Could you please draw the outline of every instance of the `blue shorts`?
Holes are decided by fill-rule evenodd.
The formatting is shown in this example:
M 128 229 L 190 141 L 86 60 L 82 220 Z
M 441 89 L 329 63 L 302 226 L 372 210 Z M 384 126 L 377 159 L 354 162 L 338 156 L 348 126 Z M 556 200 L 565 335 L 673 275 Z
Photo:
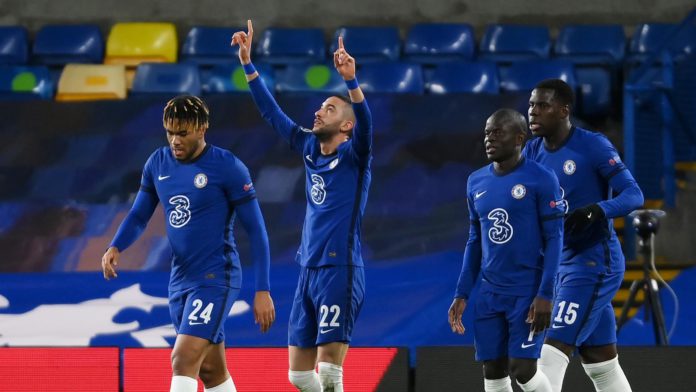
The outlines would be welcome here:
M 476 298 L 474 306 L 474 343 L 476 351 L 476 361 L 483 361 L 493 360 L 506 357 L 513 358 L 520 358 L 539 359 L 544 336 L 543 332 L 535 335 L 531 331 L 531 324 L 526 323 L 527 315 L 535 296 L 517 296 L 494 293 L 488 289 L 482 287 Z
M 223 342 L 225 338 L 224 331 L 224 323 L 241 289 L 222 286 L 200 286 L 169 293 L 169 303 L 170 315 L 177 334 L 184 334 L 199 337 L 210 341 L 215 344 Z
M 350 343 L 352 331 L 362 306 L 364 297 L 364 267 L 340 265 L 338 266 L 308 267 L 302 267 L 300 273 L 290 315 L 288 330 L 288 345 L 306 348 L 334 342 Z
M 554 309 L 552 315 L 551 324 L 546 337 L 573 346 L 599 346 L 616 343 L 616 323 L 614 311 L 611 302 L 623 280 L 623 271 L 614 273 L 597 273 L 589 271 L 565 271 L 557 273 L 554 297 Z

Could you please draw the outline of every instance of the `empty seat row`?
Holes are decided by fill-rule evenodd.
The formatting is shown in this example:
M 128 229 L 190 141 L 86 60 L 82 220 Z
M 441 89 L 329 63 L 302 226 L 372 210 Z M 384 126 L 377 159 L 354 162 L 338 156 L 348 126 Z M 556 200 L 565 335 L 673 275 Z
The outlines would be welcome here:
M 574 66 L 570 62 L 548 60 L 523 62 L 513 64 L 503 72 L 494 62 L 447 62 L 432 68 L 423 68 L 420 64 L 403 62 L 381 62 L 362 65 L 359 70 L 361 87 L 368 93 L 407 93 L 420 94 L 427 92 L 434 94 L 457 93 L 481 93 L 496 94 L 500 92 L 527 91 L 533 88 L 536 83 L 545 78 L 561 78 L 576 87 Z M 196 64 L 180 63 L 175 64 L 153 63 L 142 63 L 137 68 L 131 94 L 174 94 L 187 92 L 195 95 L 246 92 L 248 88 L 243 69 L 237 64 L 221 64 L 202 71 Z M 104 65 L 70 64 L 65 67 L 58 83 L 56 99 L 61 101 L 107 99 L 122 99 L 126 97 L 125 65 Z M 345 84 L 331 64 L 292 64 L 276 70 L 270 64 L 258 63 L 257 67 L 269 88 L 279 93 L 346 93 Z M 52 99 L 54 89 L 47 68 L 40 66 L 0 66 L 0 98 L 35 98 Z
M 563 27 L 553 45 L 548 27 L 539 25 L 516 25 L 494 24 L 488 26 L 477 49 L 476 41 L 472 27 L 465 23 L 454 24 L 417 24 L 411 27 L 402 45 L 398 29 L 394 27 L 342 27 L 336 30 L 331 45 L 327 47 L 322 29 L 312 28 L 267 28 L 257 40 L 256 54 L 269 63 L 282 64 L 297 62 L 322 62 L 335 49 L 337 36 L 342 35 L 350 51 L 360 63 L 387 60 L 405 60 L 422 63 L 437 63 L 442 61 L 479 59 L 500 62 L 511 62 L 560 56 L 575 62 L 591 62 L 618 63 L 624 60 L 626 49 L 626 39 L 621 25 L 572 25 Z M 176 29 L 172 23 L 117 23 L 112 27 L 105 46 L 100 28 L 95 25 L 47 25 L 37 32 L 31 51 L 27 30 L 20 26 L 0 26 L 0 64 L 35 64 L 100 63 L 136 65 L 140 62 L 177 62 L 179 53 Z M 207 65 L 234 61 L 235 49 L 230 46 L 230 38 L 237 28 L 199 26 L 190 29 L 181 49 L 181 59 Z M 655 51 L 677 25 L 653 23 L 638 26 L 628 45 L 629 59 L 641 59 Z M 693 53 L 696 49 L 696 27 L 689 25 L 687 31 L 676 38 L 669 49 L 675 54 Z

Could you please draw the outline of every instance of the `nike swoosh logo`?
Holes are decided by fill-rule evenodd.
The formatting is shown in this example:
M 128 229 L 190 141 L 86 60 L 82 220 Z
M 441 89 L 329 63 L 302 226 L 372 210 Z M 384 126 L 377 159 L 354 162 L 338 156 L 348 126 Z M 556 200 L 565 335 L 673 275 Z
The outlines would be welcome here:
M 593 213 L 591 211 L 589 214 L 588 212 L 587 218 L 590 219 L 591 219 Z
M 483 196 L 487 191 L 481 191 L 483 192 L 479 192 L 475 193 L 475 199 L 477 199 Z
M 552 329 L 558 329 L 563 328 L 566 326 L 564 325 L 557 325 L 553 324 L 552 327 Z
M 523 349 L 531 347 L 536 345 L 536 343 L 527 344 L 523 343 L 521 344 L 521 348 L 523 348 Z
M 159 180 L 161 181 L 166 179 L 170 177 L 170 175 L 166 176 L 163 176 L 159 175 L 158 177 L 158 181 Z
M 320 329 L 320 334 L 324 334 L 332 331 L 336 328 L 331 328 L 333 329 L 326 329 L 328 330 Z
M 199 325 L 204 323 L 201 322 L 191 322 L 190 320 L 189 325 Z

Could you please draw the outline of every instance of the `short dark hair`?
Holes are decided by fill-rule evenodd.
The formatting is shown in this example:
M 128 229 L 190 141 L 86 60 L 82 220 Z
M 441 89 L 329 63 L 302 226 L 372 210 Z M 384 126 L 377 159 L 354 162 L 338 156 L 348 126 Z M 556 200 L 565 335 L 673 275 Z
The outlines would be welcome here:
M 505 108 L 495 111 L 490 117 L 502 123 L 508 123 L 512 125 L 518 132 L 523 134 L 527 137 L 527 132 L 528 126 L 524 115 L 513 109 Z
M 164 109 L 163 118 L 163 122 L 165 125 L 174 123 L 175 122 L 194 125 L 197 128 L 203 127 L 207 129 L 209 122 L 209 109 L 203 100 L 198 97 L 191 95 L 180 95 L 169 100 Z
M 347 96 L 338 94 L 333 94 L 335 95 L 331 95 L 331 97 L 335 97 L 341 100 L 347 104 L 350 105 L 352 105 L 352 103 L 351 99 Z
M 547 79 L 540 82 L 536 85 L 535 89 L 545 89 L 554 91 L 554 100 L 555 100 L 563 105 L 567 105 L 570 107 L 574 107 L 574 92 L 572 88 L 564 81 L 560 79 Z

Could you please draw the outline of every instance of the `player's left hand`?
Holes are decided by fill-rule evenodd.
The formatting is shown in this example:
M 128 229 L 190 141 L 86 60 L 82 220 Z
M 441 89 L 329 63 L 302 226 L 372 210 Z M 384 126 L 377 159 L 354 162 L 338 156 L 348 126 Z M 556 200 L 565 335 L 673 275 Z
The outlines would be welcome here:
M 239 49 L 238 54 L 241 64 L 249 64 L 251 61 L 251 49 L 253 37 L 253 26 L 250 18 L 247 22 L 247 32 L 241 31 L 234 33 L 231 42 L 231 46 L 239 45 Z
M 550 326 L 551 313 L 552 307 L 552 301 L 537 296 L 530 307 L 526 322 L 532 325 L 532 331 L 535 333 L 540 333 Z
M 351 56 L 348 53 L 345 49 L 343 42 L 343 38 L 339 35 L 338 42 L 338 49 L 334 53 L 333 59 L 335 68 L 343 78 L 345 80 L 350 80 L 355 79 L 356 70 L 356 66 L 355 59 Z
M 257 291 L 254 300 L 254 315 L 255 323 L 260 325 L 261 332 L 264 333 L 268 331 L 275 320 L 275 313 L 274 304 L 269 291 Z
M 564 224 L 564 231 L 572 235 L 578 234 L 585 230 L 595 222 L 605 217 L 605 213 L 600 206 L 596 204 L 593 204 L 585 207 L 576 209 L 572 211 L 566 216 Z

